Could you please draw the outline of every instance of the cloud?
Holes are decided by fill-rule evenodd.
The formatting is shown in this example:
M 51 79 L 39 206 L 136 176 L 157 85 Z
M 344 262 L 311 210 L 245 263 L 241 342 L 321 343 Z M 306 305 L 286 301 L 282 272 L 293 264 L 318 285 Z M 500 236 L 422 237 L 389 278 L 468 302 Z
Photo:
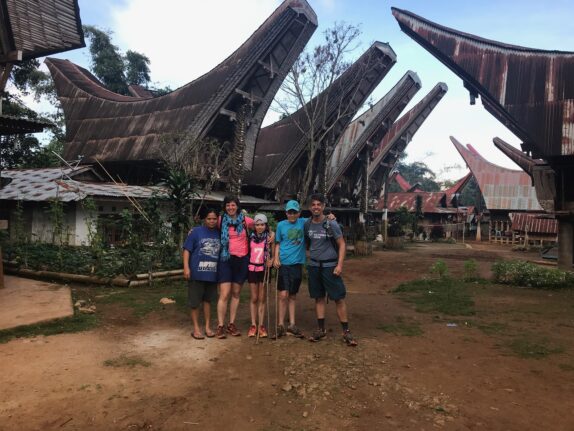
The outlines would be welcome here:
M 112 30 L 115 34 L 114 39 L 122 48 L 142 52 L 150 58 L 152 80 L 176 88 L 189 82 L 209 71 L 233 52 L 255 31 L 280 3 L 276 0 L 251 0 L 247 2 L 227 0 L 194 1 L 168 0 L 126 0 L 123 4 L 116 6 L 112 12 Z

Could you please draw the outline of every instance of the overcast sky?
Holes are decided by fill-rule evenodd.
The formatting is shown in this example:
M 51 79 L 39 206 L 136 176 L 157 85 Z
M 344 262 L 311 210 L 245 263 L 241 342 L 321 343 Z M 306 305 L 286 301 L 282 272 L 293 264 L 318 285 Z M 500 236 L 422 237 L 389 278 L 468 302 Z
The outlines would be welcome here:
M 472 107 L 461 80 L 419 45 L 401 31 L 390 10 L 391 6 L 408 10 L 437 23 L 486 38 L 516 45 L 553 50 L 574 51 L 574 0 L 554 0 L 547 2 L 524 0 L 449 1 L 445 0 L 397 0 L 393 2 L 378 0 L 308 0 L 318 16 L 319 27 L 308 46 L 313 46 L 322 37 L 321 33 L 338 20 L 362 26 L 363 33 L 356 57 L 375 40 L 389 43 L 397 55 L 397 63 L 371 96 L 375 102 L 387 92 L 408 69 L 413 70 L 420 76 L 423 86 L 407 109 L 420 100 L 439 81 L 447 83 L 449 91 L 417 133 L 407 148 L 408 161 L 424 161 L 443 178 L 457 179 L 467 172 L 463 161 L 448 138 L 451 134 L 464 143 L 470 143 L 491 162 L 516 169 L 515 165 L 493 146 L 492 138 L 497 136 L 516 146 L 520 143 L 515 136 L 485 111 L 480 101 Z M 113 31 L 113 39 L 123 52 L 130 49 L 142 52 L 150 58 L 152 80 L 159 86 L 168 85 L 175 89 L 207 72 L 224 59 L 252 34 L 281 2 L 275 0 L 100 0 L 79 0 L 82 23 Z M 57 55 L 89 68 L 87 48 Z M 275 121 L 277 115 L 270 111 L 265 124 Z M 452 165 L 460 165 L 462 169 L 446 170 Z

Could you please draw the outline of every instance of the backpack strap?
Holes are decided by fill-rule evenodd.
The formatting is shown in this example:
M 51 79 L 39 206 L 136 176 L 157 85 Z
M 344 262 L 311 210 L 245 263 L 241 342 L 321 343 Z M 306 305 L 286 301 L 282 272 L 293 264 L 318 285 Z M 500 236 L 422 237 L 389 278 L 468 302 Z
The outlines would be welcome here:
M 310 248 L 310 244 L 309 231 L 310 230 L 311 218 L 309 218 L 305 221 L 304 226 L 304 239 L 306 247 L 306 249 L 309 249 Z

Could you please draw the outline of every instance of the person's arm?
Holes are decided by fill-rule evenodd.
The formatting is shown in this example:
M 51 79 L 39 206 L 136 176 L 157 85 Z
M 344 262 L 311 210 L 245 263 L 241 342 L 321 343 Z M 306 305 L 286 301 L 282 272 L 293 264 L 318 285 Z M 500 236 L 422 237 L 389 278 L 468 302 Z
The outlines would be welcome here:
M 340 276 L 343 270 L 343 265 L 345 257 L 346 251 L 346 244 L 343 236 L 341 235 L 340 237 L 336 239 L 336 242 L 338 246 L 338 262 L 333 272 L 334 275 Z
M 189 281 L 191 274 L 189 265 L 190 253 L 187 249 L 183 249 L 183 264 L 184 278 Z
M 271 229 L 269 232 L 268 240 L 268 244 L 270 245 L 274 243 L 275 239 L 275 231 L 274 233 Z
M 281 265 L 279 254 L 280 243 L 276 243 L 274 249 L 274 256 L 273 265 L 275 268 L 279 268 Z

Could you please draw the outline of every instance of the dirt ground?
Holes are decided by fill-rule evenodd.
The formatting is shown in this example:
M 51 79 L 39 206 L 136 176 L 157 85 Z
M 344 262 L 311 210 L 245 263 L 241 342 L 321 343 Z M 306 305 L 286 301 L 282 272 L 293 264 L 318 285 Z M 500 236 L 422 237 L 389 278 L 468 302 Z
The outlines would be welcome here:
M 360 342 L 357 348 L 346 347 L 341 341 L 333 303 L 328 306 L 327 324 L 330 331 L 325 341 L 316 343 L 288 338 L 276 341 L 264 340 L 257 345 L 249 338 L 195 341 L 190 336 L 190 325 L 182 308 L 170 304 L 141 317 L 119 303 L 98 301 L 106 293 L 93 294 L 100 326 L 88 332 L 13 340 L 0 346 L 0 430 L 294 430 L 564 430 L 574 430 L 574 351 L 570 345 L 574 332 L 574 291 L 547 291 L 477 284 L 473 292 L 476 314 L 468 317 L 452 317 L 420 312 L 390 291 L 401 282 L 428 276 L 428 268 L 438 259 L 443 259 L 455 275 L 461 273 L 465 259 L 476 258 L 481 275 L 488 277 L 490 266 L 496 259 L 523 257 L 502 246 L 476 245 L 421 244 L 399 251 L 379 251 L 371 258 L 348 259 L 345 268 L 351 328 Z M 524 338 L 542 340 L 558 347 L 553 354 L 543 355 L 538 359 L 520 357 L 509 346 Z M 314 309 L 303 285 L 299 303 L 299 326 L 309 332 L 314 326 Z M 417 334 L 396 334 L 380 329 L 399 322 L 418 329 Z M 241 305 L 240 329 L 247 330 L 248 308 L 246 303 Z M 76 294 L 92 295 L 86 287 L 76 287 Z

